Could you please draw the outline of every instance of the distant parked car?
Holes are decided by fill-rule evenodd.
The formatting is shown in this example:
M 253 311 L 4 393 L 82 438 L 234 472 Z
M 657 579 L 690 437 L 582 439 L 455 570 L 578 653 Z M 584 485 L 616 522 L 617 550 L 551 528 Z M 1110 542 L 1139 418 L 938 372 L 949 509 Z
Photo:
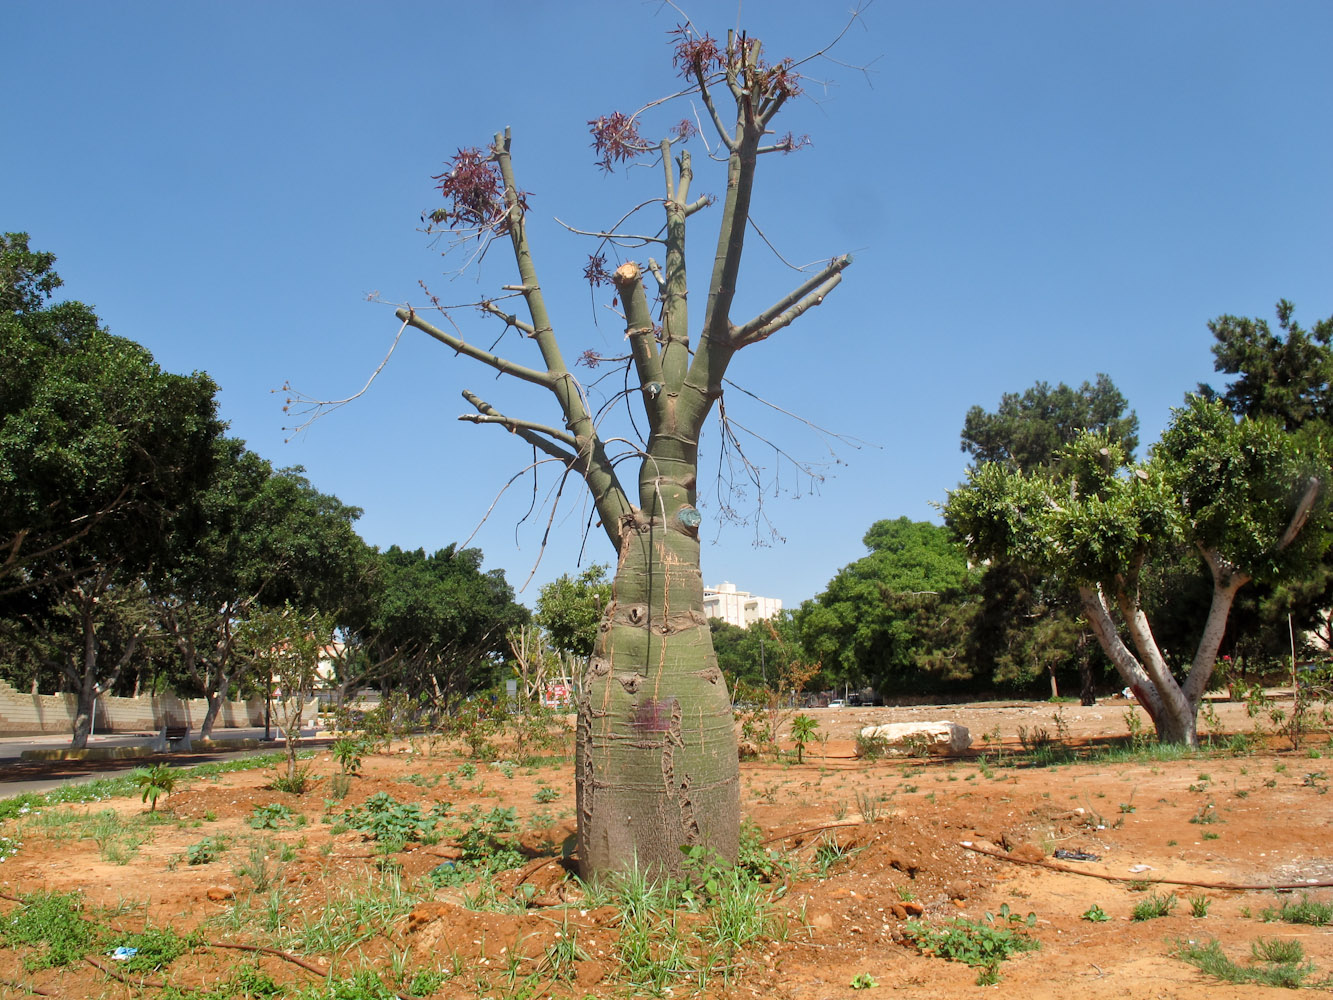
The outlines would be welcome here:
M 847 703 L 842 699 L 834 699 L 829 702 L 828 707 L 832 709 L 838 709 L 846 707 Z

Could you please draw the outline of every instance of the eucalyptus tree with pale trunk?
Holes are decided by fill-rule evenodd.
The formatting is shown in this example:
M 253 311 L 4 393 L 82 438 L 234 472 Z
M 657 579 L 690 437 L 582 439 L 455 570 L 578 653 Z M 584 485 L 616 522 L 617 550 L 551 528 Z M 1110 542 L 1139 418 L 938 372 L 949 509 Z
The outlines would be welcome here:
M 794 62 L 766 63 L 759 40 L 731 32 L 724 44 L 687 26 L 675 32 L 675 64 L 702 106 L 725 155 L 726 183 L 698 337 L 691 339 L 685 234 L 690 220 L 716 204 L 714 198 L 694 194 L 694 163 L 684 143 L 694 129 L 684 121 L 658 143 L 640 137 L 641 113 L 604 115 L 589 124 L 604 169 L 643 155 L 660 159 L 662 193 L 646 205 L 661 207 L 660 230 L 646 237 L 594 232 L 602 245 L 650 247 L 662 257 L 625 261 L 608 273 L 601 255 L 591 255 L 586 278 L 613 283 L 630 347 L 629 365 L 648 429 L 642 444 L 604 437 L 585 392 L 564 358 L 546 302 L 527 225 L 528 197 L 516 179 L 513 138 L 506 129 L 487 150 L 461 150 L 438 180 L 446 205 L 429 215 L 431 226 L 486 239 L 509 237 L 518 283 L 505 288 L 523 297 L 526 317 L 509 314 L 493 300 L 478 305 L 533 342 L 542 360 L 535 366 L 523 365 L 432 324 L 413 308 L 398 309 L 397 317 L 465 356 L 553 394 L 564 426 L 552 426 L 505 414 L 471 391 L 463 394 L 476 411 L 460 419 L 503 427 L 586 483 L 602 531 L 617 554 L 611 599 L 602 612 L 597 639 L 579 690 L 576 761 L 579 858 L 585 877 L 636 866 L 659 872 L 679 869 L 682 847 L 701 845 L 730 860 L 737 853 L 739 818 L 737 751 L 730 698 L 713 650 L 703 602 L 697 497 L 700 431 L 723 394 L 728 367 L 739 350 L 766 340 L 816 305 L 839 283 L 850 256 L 830 258 L 778 301 L 752 317 L 732 316 L 758 163 L 765 154 L 793 151 L 805 143 L 791 135 L 773 140 L 773 121 L 800 89 Z M 637 468 L 635 481 L 622 476 L 626 468 Z

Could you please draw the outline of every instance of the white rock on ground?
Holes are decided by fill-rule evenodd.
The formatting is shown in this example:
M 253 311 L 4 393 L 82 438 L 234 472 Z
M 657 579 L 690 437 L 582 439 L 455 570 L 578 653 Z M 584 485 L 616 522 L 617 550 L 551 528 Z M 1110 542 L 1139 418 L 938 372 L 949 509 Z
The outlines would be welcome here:
M 861 731 L 862 738 L 882 738 L 891 752 L 909 752 L 924 743 L 930 753 L 945 755 L 965 752 L 970 746 L 972 741 L 967 727 L 948 721 L 925 721 L 865 726 Z

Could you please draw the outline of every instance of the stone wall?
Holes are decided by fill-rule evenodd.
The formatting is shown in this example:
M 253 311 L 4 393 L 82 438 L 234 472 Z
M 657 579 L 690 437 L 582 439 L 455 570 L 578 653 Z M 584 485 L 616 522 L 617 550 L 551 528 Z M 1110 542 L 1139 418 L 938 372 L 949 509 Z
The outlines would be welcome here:
M 98 733 L 158 732 L 163 724 L 173 728 L 183 726 L 196 733 L 207 711 L 206 699 L 182 699 L 173 694 L 158 695 L 143 695 L 136 698 L 103 696 L 97 700 L 94 731 Z M 77 701 L 75 694 L 37 695 L 22 693 L 0 679 L 0 736 L 72 733 Z M 245 702 L 233 701 L 224 703 L 214 728 L 264 726 L 264 699 L 253 699 Z M 273 715 L 275 724 L 278 714 L 276 707 Z

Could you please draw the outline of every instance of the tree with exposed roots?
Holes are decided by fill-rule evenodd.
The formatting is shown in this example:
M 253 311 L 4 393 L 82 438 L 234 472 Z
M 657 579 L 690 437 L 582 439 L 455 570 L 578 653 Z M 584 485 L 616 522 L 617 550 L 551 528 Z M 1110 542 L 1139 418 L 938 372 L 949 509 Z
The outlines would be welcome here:
M 664 189 L 644 207 L 661 206 L 661 229 L 648 236 L 599 231 L 600 246 L 647 248 L 661 257 L 625 261 L 608 272 L 604 254 L 591 254 L 586 278 L 613 284 L 630 348 L 627 366 L 646 420 L 646 441 L 605 437 L 585 391 L 566 363 L 545 301 L 527 228 L 528 195 L 516 179 L 513 139 L 507 129 L 486 149 L 461 149 L 437 180 L 445 203 L 427 216 L 430 230 L 446 230 L 459 240 L 509 240 L 519 279 L 505 289 L 523 298 L 526 316 L 512 315 L 493 299 L 478 307 L 535 343 L 541 363 L 532 367 L 501 356 L 427 320 L 416 308 L 400 308 L 397 317 L 462 355 L 551 392 L 560 407 L 562 428 L 511 416 L 469 391 L 463 395 L 476 410 L 460 419 L 502 427 L 585 482 L 605 535 L 617 554 L 612 591 L 579 692 L 576 761 L 579 859 L 585 877 L 637 866 L 657 872 L 678 870 L 683 847 L 701 845 L 733 860 L 738 846 L 739 808 L 737 751 L 730 697 L 715 658 L 703 602 L 697 498 L 699 438 L 706 419 L 722 397 L 728 368 L 738 350 L 762 342 L 823 301 L 852 261 L 848 255 L 829 258 L 777 302 L 750 318 L 732 316 L 758 163 L 765 154 L 794 151 L 805 142 L 791 135 L 774 138 L 773 120 L 801 90 L 796 61 L 766 62 L 759 39 L 732 32 L 724 43 L 685 25 L 674 32 L 675 64 L 688 85 L 677 97 L 696 95 L 725 155 L 726 181 L 700 332 L 691 339 L 686 258 L 686 225 L 716 203 L 714 197 L 694 195 L 694 164 L 685 143 L 694 128 L 685 120 L 657 143 L 641 137 L 646 111 L 605 115 L 588 123 L 604 169 L 641 157 L 659 159 Z M 637 468 L 637 482 L 626 482 L 626 468 Z

